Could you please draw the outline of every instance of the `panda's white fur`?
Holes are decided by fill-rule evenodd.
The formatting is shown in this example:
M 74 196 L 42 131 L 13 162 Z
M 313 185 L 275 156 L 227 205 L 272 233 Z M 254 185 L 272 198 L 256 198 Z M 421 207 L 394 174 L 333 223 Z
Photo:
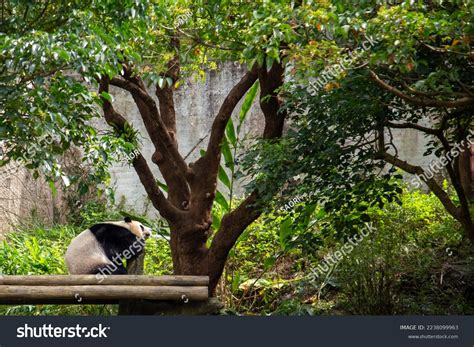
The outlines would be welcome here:
M 109 221 L 100 223 L 82 232 L 72 240 L 65 254 L 65 262 L 70 274 L 91 274 L 98 273 L 99 269 L 107 267 L 114 267 L 111 257 L 111 253 L 119 254 L 121 252 L 116 249 L 123 249 L 132 246 L 133 242 L 141 239 L 145 239 L 151 235 L 151 229 L 136 221 L 126 218 L 122 221 Z M 120 242 L 120 247 L 114 247 L 115 242 Z

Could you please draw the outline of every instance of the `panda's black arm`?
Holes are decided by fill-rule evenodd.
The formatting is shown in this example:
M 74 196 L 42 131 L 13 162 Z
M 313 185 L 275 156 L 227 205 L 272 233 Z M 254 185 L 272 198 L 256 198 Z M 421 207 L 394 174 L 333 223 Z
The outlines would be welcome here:
M 134 257 L 138 256 L 144 249 L 144 242 L 140 240 L 126 228 L 109 224 L 97 224 L 90 228 L 91 231 L 94 235 L 104 251 L 104 252 L 109 259 L 116 258 L 120 258 L 124 257 L 130 259 L 131 256 Z
M 126 260 L 134 260 L 140 256 L 143 253 L 144 249 L 144 244 L 143 240 L 141 243 L 139 239 L 137 239 L 138 241 L 136 242 L 140 242 L 139 247 L 133 248 L 133 251 L 131 252 L 131 256 Z

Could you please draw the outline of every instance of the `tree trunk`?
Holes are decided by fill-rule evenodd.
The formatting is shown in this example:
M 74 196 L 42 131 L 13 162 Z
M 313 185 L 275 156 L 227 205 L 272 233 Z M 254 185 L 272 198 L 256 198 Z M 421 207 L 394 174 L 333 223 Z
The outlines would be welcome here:
M 460 196 L 461 203 L 459 220 L 464 230 L 465 234 L 471 241 L 474 245 L 474 227 L 473 216 L 470 211 L 474 199 L 472 174 L 471 167 L 471 152 L 472 148 L 467 148 L 461 152 L 456 164 L 458 164 L 459 180 L 464 196 Z
M 199 235 L 202 234 L 202 230 L 198 229 L 194 230 L 190 230 L 184 235 L 180 231 L 182 230 L 176 230 L 175 227 L 171 227 L 171 240 L 170 245 L 173 262 L 174 275 L 208 275 L 208 249 L 206 245 L 207 238 Z
M 249 195 L 240 206 L 223 217 L 220 228 L 215 231 L 211 246 L 207 244 L 210 234 L 212 221 L 211 212 L 216 193 L 219 165 L 221 161 L 221 147 L 225 134 L 227 124 L 239 102 L 256 81 L 260 81 L 260 106 L 264 115 L 265 125 L 262 138 L 273 139 L 281 137 L 286 113 L 279 111 L 281 103 L 278 96 L 279 89 L 283 84 L 283 65 L 275 62 L 271 68 L 253 66 L 227 94 L 213 122 L 205 154 L 196 161 L 188 164 L 178 151 L 178 142 L 176 136 L 176 115 L 173 98 L 173 87 L 157 87 L 156 92 L 160 105 L 150 95 L 143 81 L 132 73 L 132 69 L 124 64 L 122 75 L 111 78 L 102 75 L 99 87 L 99 94 L 109 91 L 109 86 L 113 85 L 129 92 L 136 103 L 148 134 L 155 148 L 151 161 L 158 166 L 168 188 L 167 197 L 160 188 L 144 156 L 140 154 L 133 159 L 133 166 L 153 205 L 169 224 L 171 235 L 170 242 L 174 271 L 175 275 L 208 275 L 210 279 L 209 293 L 213 296 L 219 279 L 222 274 L 228 254 L 241 234 L 260 214 L 255 205 L 258 196 L 256 192 Z M 125 132 L 130 125 L 125 117 L 116 111 L 110 101 L 103 98 L 103 109 L 106 122 L 119 132 Z M 179 78 L 179 61 L 176 56 L 170 63 L 166 76 L 175 81 Z M 171 45 L 179 52 L 179 42 L 172 40 Z

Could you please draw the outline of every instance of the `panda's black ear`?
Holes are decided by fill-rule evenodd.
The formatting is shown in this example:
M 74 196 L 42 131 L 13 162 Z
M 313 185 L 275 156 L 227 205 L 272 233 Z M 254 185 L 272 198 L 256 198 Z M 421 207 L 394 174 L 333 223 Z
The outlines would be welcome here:
M 124 220 L 126 223 L 131 223 L 132 221 L 130 217 L 125 217 Z

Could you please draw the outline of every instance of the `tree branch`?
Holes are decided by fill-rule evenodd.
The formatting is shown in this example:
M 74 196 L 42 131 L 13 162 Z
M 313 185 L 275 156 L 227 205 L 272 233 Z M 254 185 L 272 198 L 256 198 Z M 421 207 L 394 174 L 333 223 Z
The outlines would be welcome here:
M 265 118 L 265 126 L 263 136 L 263 138 L 269 139 L 281 136 L 283 129 L 284 122 L 286 114 L 280 111 L 281 104 L 278 95 L 279 89 L 283 84 L 283 78 L 284 68 L 280 63 L 274 62 L 269 72 L 265 66 L 261 67 L 258 72 L 260 87 L 260 106 Z
M 408 123 L 410 122 L 404 123 L 399 123 L 387 122 L 386 125 L 391 128 L 404 129 L 413 129 L 418 130 L 427 134 L 437 136 L 441 130 L 425 127 L 415 123 Z
M 371 70 L 369 73 L 370 77 L 377 85 L 393 94 L 410 103 L 415 105 L 422 106 L 427 106 L 443 108 L 454 108 L 465 107 L 474 105 L 474 98 L 469 97 L 465 97 L 455 100 L 446 100 L 446 101 L 427 98 L 416 98 L 412 96 L 406 94 L 394 87 L 381 80 L 375 72 Z
M 430 50 L 434 52 L 443 54 L 444 53 L 448 53 L 460 55 L 469 57 L 470 58 L 474 58 L 474 51 L 466 52 L 459 52 L 439 47 L 432 46 L 424 42 L 421 42 L 422 45 Z
M 174 141 L 170 136 L 164 123 L 160 115 L 155 101 L 145 90 L 135 83 L 129 80 L 115 77 L 111 79 L 110 84 L 129 91 L 136 100 L 141 100 L 147 108 L 149 112 L 141 112 L 142 118 L 152 141 L 157 149 L 161 151 L 162 156 L 168 155 L 180 173 L 185 177 L 188 173 L 188 167 L 184 160 L 181 156 Z
M 253 192 L 235 209 L 231 212 L 226 214 L 222 219 L 220 228 L 213 239 L 209 251 L 209 266 L 210 288 L 215 288 L 224 268 L 227 256 L 239 237 L 246 228 L 261 215 L 261 211 L 255 206 L 258 196 L 256 192 Z
M 248 226 L 260 216 L 262 212 L 259 206 L 256 206 L 259 196 L 257 191 L 253 191 L 235 210 L 226 214 L 223 218 L 220 227 L 211 244 L 209 251 L 209 264 L 210 288 L 215 288 L 222 272 L 229 252 L 235 244 L 238 238 Z M 280 102 L 278 99 L 278 90 L 283 83 L 283 76 L 284 68 L 279 64 L 275 63 L 268 73 L 264 67 L 260 68 L 258 72 L 261 89 L 260 98 L 260 105 L 265 117 L 265 127 L 263 133 L 263 138 L 270 139 L 281 137 L 283 130 L 283 126 L 286 114 L 280 111 Z
M 138 175 L 140 180 L 144 187 L 153 205 L 160 213 L 165 218 L 171 221 L 181 219 L 183 212 L 174 207 L 166 198 L 158 186 L 156 180 L 149 167 L 144 157 L 140 154 L 134 158 L 133 163 L 134 168 Z M 115 111 L 112 105 L 109 101 L 102 97 L 103 105 L 104 117 L 107 123 L 118 131 L 123 132 L 128 122 L 122 115 Z M 99 95 L 103 92 L 109 92 L 109 80 L 106 76 L 101 78 L 99 88 Z
M 423 177 L 423 180 L 434 194 L 438 197 L 441 202 L 446 209 L 455 219 L 459 219 L 460 213 L 459 208 L 454 205 L 449 196 L 439 185 L 434 178 L 427 178 L 424 170 L 419 166 L 412 165 L 405 161 L 403 161 L 396 157 L 390 154 L 383 150 L 382 150 L 376 155 L 376 159 L 380 159 L 385 161 L 413 175 L 417 175 Z
M 180 64 L 178 55 L 180 44 L 178 39 L 172 36 L 171 41 L 171 46 L 175 51 L 175 55 L 168 63 L 168 69 L 164 75 L 166 78 L 170 78 L 172 81 L 172 85 L 161 88 L 157 84 L 155 93 L 159 101 L 160 114 L 171 138 L 178 148 L 178 141 L 176 137 L 176 117 L 174 101 L 173 85 L 178 81 L 180 74 Z
M 402 129 L 407 128 L 414 129 L 418 130 L 427 134 L 433 135 L 437 137 L 441 143 L 446 154 L 450 152 L 451 148 L 452 148 L 448 141 L 443 134 L 442 129 L 435 129 L 424 127 L 414 123 L 406 123 L 398 124 L 390 122 L 387 122 L 386 125 L 391 128 L 397 128 Z M 465 198 L 465 194 L 460 181 L 459 173 L 453 167 L 450 161 L 446 166 L 446 168 L 452 183 L 462 203 Z
M 211 161 L 215 162 L 218 157 L 220 158 L 220 146 L 225 133 L 225 129 L 228 121 L 231 117 L 233 111 L 238 103 L 255 82 L 257 79 L 257 68 L 254 66 L 251 70 L 247 72 L 235 86 L 231 90 L 226 97 L 220 108 L 218 113 L 212 125 L 210 137 L 207 148 L 206 154 L 203 160 L 207 162 Z
M 211 209 L 215 195 L 217 184 L 217 177 L 221 156 L 221 146 L 225 133 L 226 126 L 235 108 L 240 100 L 256 81 L 257 77 L 257 68 L 253 66 L 252 70 L 248 71 L 234 87 L 233 87 L 224 100 L 214 121 L 211 128 L 210 137 L 205 155 L 199 159 L 192 165 L 189 180 L 192 193 L 192 199 L 191 204 L 198 207 L 199 210 L 204 211 Z

